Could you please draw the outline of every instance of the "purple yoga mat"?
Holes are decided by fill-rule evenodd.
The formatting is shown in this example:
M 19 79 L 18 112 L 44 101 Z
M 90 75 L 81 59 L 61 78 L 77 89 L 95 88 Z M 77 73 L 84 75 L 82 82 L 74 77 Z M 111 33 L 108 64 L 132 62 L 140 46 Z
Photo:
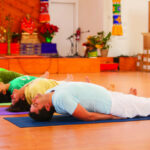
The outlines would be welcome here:
M 0 107 L 0 115 L 13 115 L 24 114 L 28 114 L 28 112 L 10 112 L 6 110 L 8 107 Z

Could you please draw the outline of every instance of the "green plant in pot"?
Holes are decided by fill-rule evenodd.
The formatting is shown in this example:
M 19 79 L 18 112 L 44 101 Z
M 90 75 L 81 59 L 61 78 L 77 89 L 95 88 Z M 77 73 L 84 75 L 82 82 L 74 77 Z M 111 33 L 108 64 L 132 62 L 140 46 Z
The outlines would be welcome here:
M 100 50 L 108 53 L 108 50 L 110 46 L 108 42 L 109 41 L 111 36 L 111 32 L 110 32 L 106 35 L 105 36 L 104 31 L 100 32 L 98 32 L 97 35 L 90 36 L 88 37 L 86 42 L 82 44 L 84 45 L 83 46 L 87 47 L 86 48 L 85 55 L 85 57 L 97 57 L 97 49 L 101 49 Z
M 111 32 L 110 32 L 105 35 L 104 31 L 100 32 L 97 33 L 100 38 L 100 40 L 98 44 L 99 45 L 101 45 L 101 47 L 99 47 L 101 51 L 101 55 L 102 57 L 106 57 L 108 55 L 108 51 L 110 47 L 110 43 L 109 43 L 111 36 Z
M 99 41 L 99 37 L 96 35 L 92 36 L 87 37 L 87 41 L 83 43 L 83 47 L 84 45 L 86 47 L 85 56 L 86 57 L 97 57 L 97 44 Z

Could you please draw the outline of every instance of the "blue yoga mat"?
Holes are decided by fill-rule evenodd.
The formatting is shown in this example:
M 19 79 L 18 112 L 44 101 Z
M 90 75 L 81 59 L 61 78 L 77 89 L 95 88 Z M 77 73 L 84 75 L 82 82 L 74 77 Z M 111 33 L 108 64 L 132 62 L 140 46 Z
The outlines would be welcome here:
M 135 121 L 146 120 L 150 120 L 150 117 L 141 117 L 129 119 L 124 119 L 108 120 L 91 121 L 82 121 L 75 118 L 71 116 L 57 115 L 55 116 L 53 116 L 52 120 L 48 122 L 39 122 L 35 121 L 29 117 L 5 117 L 4 119 L 8 120 L 9 121 L 17 126 L 21 128 L 29 127 L 33 127 L 50 126 L 67 125 L 83 124 L 100 123 L 117 122 Z

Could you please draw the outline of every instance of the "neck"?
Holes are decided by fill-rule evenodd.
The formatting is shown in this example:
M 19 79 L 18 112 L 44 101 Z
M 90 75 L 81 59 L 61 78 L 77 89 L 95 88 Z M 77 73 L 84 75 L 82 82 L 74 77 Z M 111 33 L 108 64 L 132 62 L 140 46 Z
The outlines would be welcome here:
M 55 93 L 53 92 L 49 93 L 47 93 L 47 94 L 49 101 L 50 106 L 53 106 L 52 101 L 52 95 Z

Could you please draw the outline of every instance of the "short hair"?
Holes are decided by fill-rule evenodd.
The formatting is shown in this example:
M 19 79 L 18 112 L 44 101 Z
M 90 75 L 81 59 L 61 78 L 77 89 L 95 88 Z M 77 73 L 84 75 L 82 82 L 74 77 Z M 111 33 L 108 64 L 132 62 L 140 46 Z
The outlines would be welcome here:
M 11 102 L 11 93 L 8 91 L 6 91 L 6 94 L 0 93 L 0 103 L 4 103 Z
M 32 119 L 33 119 L 37 121 L 43 122 L 46 121 L 51 121 L 52 118 L 55 111 L 54 107 L 52 105 L 49 111 L 47 111 L 45 107 L 42 107 L 41 111 L 40 109 L 38 114 L 34 113 L 36 112 L 31 112 L 30 110 L 29 115 Z
M 11 103 L 10 107 L 7 108 L 7 111 L 14 112 L 22 112 L 29 111 L 30 110 L 30 106 L 27 102 L 26 99 L 22 100 L 23 99 L 19 99 L 13 106 Z

